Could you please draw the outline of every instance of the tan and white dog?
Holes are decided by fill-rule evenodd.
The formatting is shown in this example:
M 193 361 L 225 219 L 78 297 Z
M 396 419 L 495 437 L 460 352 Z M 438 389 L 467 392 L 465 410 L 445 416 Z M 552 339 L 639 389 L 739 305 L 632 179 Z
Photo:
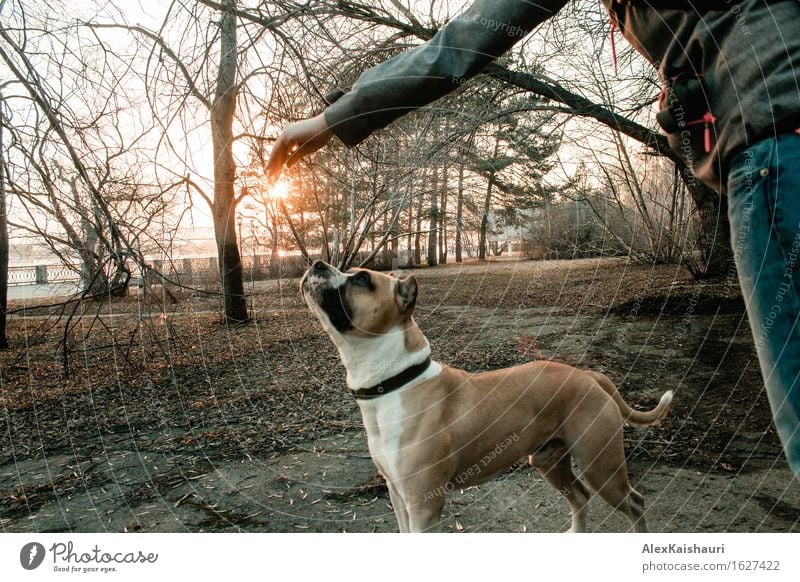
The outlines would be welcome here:
M 629 484 L 623 444 L 623 423 L 639 426 L 654 425 L 667 414 L 673 391 L 665 392 L 654 411 L 636 412 L 625 403 L 612 382 L 602 374 L 557 363 L 541 361 L 475 375 L 430 360 L 430 345 L 412 318 L 418 286 L 413 275 L 403 279 L 364 269 L 344 273 L 318 260 L 301 279 L 301 293 L 337 347 L 347 371 L 347 384 L 355 395 L 363 417 L 372 459 L 386 481 L 401 533 L 427 531 L 439 528 L 445 492 L 479 483 L 499 473 L 526 456 L 552 486 L 565 496 L 572 513 L 572 531 L 584 531 L 589 490 L 572 470 L 573 457 L 585 480 L 606 502 L 626 515 L 636 531 L 646 531 L 643 497 Z

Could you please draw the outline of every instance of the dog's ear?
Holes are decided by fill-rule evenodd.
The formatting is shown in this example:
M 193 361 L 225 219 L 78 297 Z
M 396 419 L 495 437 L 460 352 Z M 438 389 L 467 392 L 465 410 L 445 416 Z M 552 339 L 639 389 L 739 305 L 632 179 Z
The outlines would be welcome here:
M 418 288 L 416 280 L 412 274 L 407 277 L 397 281 L 397 301 L 400 307 L 401 313 L 408 313 L 409 315 L 413 312 L 416 301 Z

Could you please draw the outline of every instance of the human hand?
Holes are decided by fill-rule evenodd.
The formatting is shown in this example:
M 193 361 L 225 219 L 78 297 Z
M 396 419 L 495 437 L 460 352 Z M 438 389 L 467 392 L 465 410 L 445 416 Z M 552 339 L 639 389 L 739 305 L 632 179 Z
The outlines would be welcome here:
M 311 118 L 288 125 L 282 132 L 273 145 L 267 165 L 267 174 L 269 181 L 277 179 L 285 163 L 289 168 L 300 159 L 326 145 L 333 135 L 324 118 L 324 114 L 320 114 Z

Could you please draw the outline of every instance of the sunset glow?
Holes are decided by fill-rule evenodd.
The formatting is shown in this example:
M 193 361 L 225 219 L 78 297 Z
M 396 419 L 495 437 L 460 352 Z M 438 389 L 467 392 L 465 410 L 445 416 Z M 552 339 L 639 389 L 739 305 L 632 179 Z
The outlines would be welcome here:
M 275 199 L 284 199 L 287 197 L 289 189 L 289 183 L 284 180 L 280 180 L 273 185 L 270 190 L 270 196 Z

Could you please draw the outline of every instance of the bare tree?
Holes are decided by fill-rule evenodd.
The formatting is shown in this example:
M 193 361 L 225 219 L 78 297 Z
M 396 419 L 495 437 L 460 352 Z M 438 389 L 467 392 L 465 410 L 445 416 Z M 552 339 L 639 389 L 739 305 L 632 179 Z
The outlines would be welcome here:
M 732 254 L 728 237 L 729 232 L 725 199 L 695 179 L 684 161 L 668 147 L 666 138 L 637 119 L 637 110 L 621 110 L 611 104 L 589 98 L 580 92 L 584 87 L 570 87 L 541 73 L 522 59 L 515 65 L 501 62 L 491 63 L 482 73 L 509 85 L 537 95 L 550 101 L 552 110 L 560 114 L 591 119 L 640 142 L 648 151 L 668 158 L 675 164 L 696 206 L 702 231 L 703 271 L 709 274 L 725 272 L 729 267 Z M 378 36 L 381 32 L 385 44 L 406 43 L 408 38 L 426 40 L 432 37 L 440 24 L 427 15 L 417 15 L 408 10 L 398 10 L 398 3 L 365 3 L 347 0 L 317 6 L 317 13 L 344 16 L 365 24 L 366 30 Z M 583 38 L 603 39 L 608 37 L 607 20 L 599 19 L 596 3 L 576 3 L 571 12 L 567 10 L 549 26 L 578 26 Z M 562 50 L 557 45 L 551 54 L 545 55 L 551 59 L 558 55 L 573 55 L 575 51 Z M 641 59 L 626 51 L 623 56 L 629 60 L 635 60 L 639 71 L 644 68 Z M 576 79 L 588 71 L 578 65 Z M 654 85 L 644 102 L 652 102 Z M 596 68 L 596 60 L 592 60 L 591 67 Z M 552 43 L 553 34 L 546 38 Z
M 8 133 L 7 158 L 4 162 L 8 192 L 15 196 L 29 220 L 25 223 L 8 223 L 18 230 L 40 236 L 58 256 L 64 257 L 62 248 L 69 247 L 81 256 L 87 294 L 98 292 L 95 282 L 102 282 L 101 291 L 124 294 L 130 277 L 129 260 L 145 269 L 134 223 L 142 217 L 149 222 L 157 213 L 138 212 L 152 199 L 142 194 L 134 160 L 126 156 L 137 137 L 124 138 L 119 128 L 125 124 L 119 116 L 126 108 L 112 56 L 102 51 L 79 35 L 75 26 L 68 27 L 69 35 L 55 19 L 62 16 L 49 11 L 27 10 L 21 2 L 9 2 L 5 4 L 7 17 L 0 29 L 0 59 L 19 90 L 12 95 L 16 116 L 3 115 L 2 123 Z
M 214 156 L 214 198 L 211 207 L 213 215 L 224 301 L 224 311 L 227 322 L 243 322 L 248 320 L 247 306 L 244 295 L 241 262 L 235 228 L 235 212 L 238 201 L 234 192 L 234 183 L 236 175 L 236 166 L 233 156 L 233 122 L 236 109 L 237 85 L 237 56 L 235 0 L 223 0 L 220 22 L 220 54 L 214 98 L 210 105 L 211 130 Z
M 161 169 L 175 178 L 182 177 L 193 193 L 205 201 L 211 211 L 216 239 L 225 318 L 226 322 L 246 322 L 248 318 L 236 229 L 236 210 L 244 195 L 237 193 L 237 162 L 233 145 L 240 140 L 263 142 L 263 127 L 255 127 L 255 116 L 243 119 L 238 115 L 242 109 L 247 112 L 260 102 L 256 95 L 270 91 L 265 81 L 271 65 L 262 61 L 262 55 L 267 53 L 264 35 L 268 32 L 281 36 L 279 25 L 289 19 L 292 7 L 269 4 L 249 14 L 242 43 L 237 32 L 242 11 L 236 0 L 197 0 L 193 2 L 172 2 L 159 31 L 125 23 L 123 7 L 111 5 L 106 18 L 97 18 L 86 24 L 95 30 L 125 30 L 136 40 L 149 48 L 150 54 L 146 68 L 139 73 L 147 91 L 151 115 L 162 126 L 165 136 L 159 145 L 170 159 L 171 165 Z M 199 153 L 189 144 L 206 130 L 197 114 L 205 110 L 213 151 L 212 195 L 207 194 L 204 182 L 209 178 L 204 170 L 194 170 L 192 158 Z M 177 138 L 171 137 L 176 123 L 183 133 Z M 248 55 L 255 55 L 256 64 L 249 67 Z
M 5 168 L 7 163 L 4 159 L 0 159 L 0 349 L 8 349 L 8 342 L 6 333 L 8 286 L 9 247 Z M 0 156 L 5 156 L 4 130 L 5 106 L 2 89 L 0 84 Z
M 137 98 L 128 93 L 124 80 L 131 63 L 98 45 L 95 35 L 56 11 L 31 9 L 18 2 L 6 2 L 6 22 L 0 29 L 0 59 L 11 75 L 16 91 L 6 98 L 11 111 L 0 120 L 8 135 L 4 165 L 8 192 L 18 205 L 9 220 L 16 236 L 27 237 L 46 246 L 69 267 L 78 272 L 87 296 L 125 295 L 133 264 L 145 271 L 144 255 L 158 244 L 150 235 L 153 224 L 167 216 L 170 195 L 178 183 L 162 187 L 145 179 L 142 158 L 148 159 L 147 137 L 152 127 L 136 115 Z

